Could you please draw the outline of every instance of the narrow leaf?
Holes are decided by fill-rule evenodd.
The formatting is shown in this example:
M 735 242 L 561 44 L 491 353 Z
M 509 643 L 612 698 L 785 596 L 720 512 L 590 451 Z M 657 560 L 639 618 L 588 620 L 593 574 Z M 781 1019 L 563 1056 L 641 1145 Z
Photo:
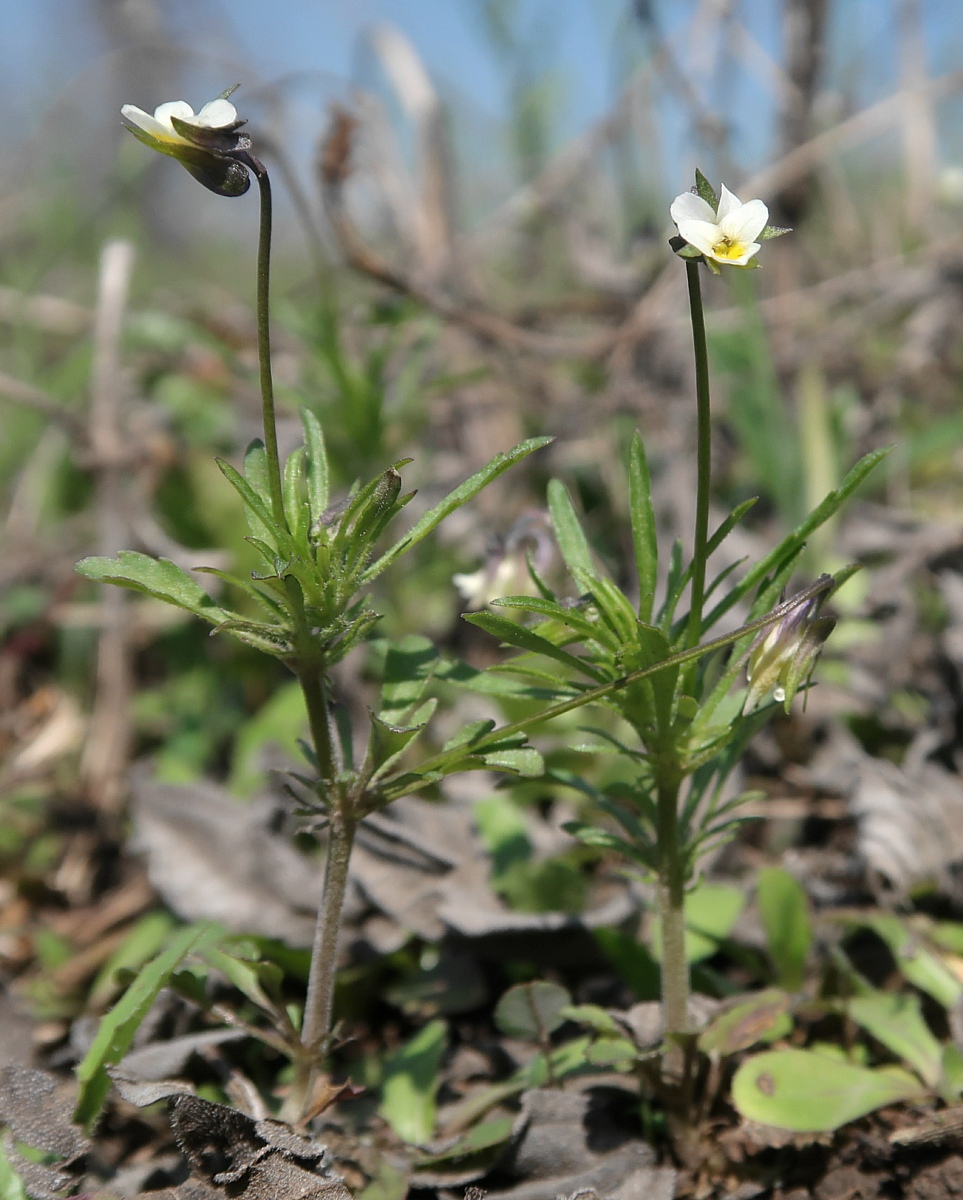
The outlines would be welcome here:
M 587 591 L 586 582 L 597 575 L 593 562 L 591 551 L 568 491 L 560 481 L 553 479 L 548 484 L 548 505 L 557 542 L 564 561 L 577 585 Z
M 439 1082 L 438 1073 L 447 1042 L 446 1022 L 434 1019 L 386 1060 L 380 1112 L 396 1134 L 407 1143 L 422 1144 L 429 1140 L 434 1128 L 436 1108 L 435 1098 Z
M 79 1085 L 79 1097 L 73 1120 L 89 1130 L 98 1116 L 111 1084 L 106 1068 L 119 1062 L 129 1048 L 140 1025 L 160 991 L 183 959 L 212 934 L 210 926 L 190 926 L 180 932 L 165 951 L 142 969 L 117 1004 L 103 1018 L 91 1046 L 76 1072 Z
M 323 431 L 316 415 L 309 408 L 302 408 L 301 415 L 308 455 L 307 476 L 307 486 L 312 525 L 319 523 L 328 507 L 330 487 L 328 462 Z
M 484 467 L 452 491 L 438 504 L 424 514 L 407 535 L 398 541 L 364 572 L 359 583 L 366 584 L 379 575 L 384 569 L 431 533 L 445 517 L 463 505 L 491 482 L 515 464 L 536 450 L 550 443 L 552 439 L 548 437 L 538 437 L 524 441 L 508 452 L 498 454 Z
M 796 991 L 801 988 L 804 978 L 806 960 L 812 939 L 812 933 L 806 894 L 799 882 L 782 868 L 765 868 L 760 873 L 757 888 L 757 901 L 771 959 L 776 968 L 778 982 L 789 991 Z
M 168 559 L 155 559 L 139 552 L 121 551 L 116 558 L 94 556 L 80 560 L 75 569 L 84 577 L 99 582 L 110 583 L 144 593 L 167 603 L 184 609 L 218 626 L 235 615 L 220 608 L 188 572 Z
M 657 576 L 658 562 L 657 532 L 651 494 L 651 481 L 643 441 L 640 434 L 636 432 L 631 442 L 629 468 L 631 523 L 640 594 L 639 607 L 639 618 L 647 623 L 651 620 Z
M 463 614 L 463 619 L 481 628 L 503 642 L 523 650 L 542 655 L 558 662 L 581 674 L 586 675 L 600 683 L 604 677 L 592 664 L 561 648 L 527 627 L 493 613 L 479 612 Z

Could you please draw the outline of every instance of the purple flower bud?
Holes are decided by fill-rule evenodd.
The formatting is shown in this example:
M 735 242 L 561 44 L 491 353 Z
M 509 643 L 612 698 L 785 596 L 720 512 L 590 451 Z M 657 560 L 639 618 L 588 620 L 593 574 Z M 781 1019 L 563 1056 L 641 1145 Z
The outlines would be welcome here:
M 773 624 L 759 633 L 749 652 L 747 667 L 748 690 L 745 707 L 748 711 L 756 707 L 771 690 L 775 699 L 783 704 L 788 714 L 794 695 L 810 675 L 821 648 L 835 625 L 834 618 L 818 616 L 822 605 L 835 586 L 835 579 L 830 575 L 822 575 L 813 589 L 807 589 L 798 599 L 792 598 L 780 604 L 781 616 Z

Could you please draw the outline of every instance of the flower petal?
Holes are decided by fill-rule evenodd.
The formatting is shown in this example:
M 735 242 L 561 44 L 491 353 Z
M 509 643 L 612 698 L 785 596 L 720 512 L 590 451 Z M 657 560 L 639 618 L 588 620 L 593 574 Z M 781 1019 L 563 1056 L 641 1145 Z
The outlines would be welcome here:
M 154 118 L 166 131 L 168 136 L 181 137 L 175 131 L 171 122 L 173 116 L 183 121 L 193 123 L 195 119 L 193 108 L 185 101 L 180 100 L 162 104 L 155 109 Z
M 732 213 L 743 207 L 742 202 L 723 184 L 721 188 L 717 218 L 720 223 Z
M 670 216 L 679 229 L 682 236 L 686 236 L 681 227 L 681 222 L 687 222 L 716 223 L 716 215 L 709 203 L 693 192 L 686 192 L 677 196 L 670 207 Z
M 224 98 L 218 98 L 204 105 L 192 122 L 198 126 L 210 128 L 221 128 L 233 125 L 237 122 L 237 111 L 234 105 Z
M 122 117 L 128 122 L 154 137 L 169 138 L 171 133 L 170 128 L 156 120 L 154 116 L 134 105 L 124 104 L 121 110 Z
M 714 248 L 719 239 L 719 229 L 715 223 L 704 220 L 696 220 L 686 219 L 677 222 L 680 235 L 690 244 L 694 246 L 704 254 L 715 257 Z
M 720 221 L 720 230 L 734 241 L 747 246 L 755 240 L 768 222 L 768 208 L 760 199 L 753 199 L 729 213 L 726 218 Z

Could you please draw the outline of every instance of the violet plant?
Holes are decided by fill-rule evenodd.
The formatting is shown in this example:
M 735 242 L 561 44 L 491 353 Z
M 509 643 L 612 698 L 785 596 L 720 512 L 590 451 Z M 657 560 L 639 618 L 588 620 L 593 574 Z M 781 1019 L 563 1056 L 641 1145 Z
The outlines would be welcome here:
M 884 449 L 865 456 L 799 527 L 733 584 L 729 569 L 708 580 L 709 559 L 755 501 L 743 502 L 710 534 L 710 429 L 709 369 L 700 270 L 756 267 L 761 242 L 788 232 L 768 225 L 768 210 L 760 199 L 743 204 L 724 187 L 719 197 L 699 171 L 695 190 L 677 197 L 670 210 L 680 234 L 669 243 L 685 263 L 694 346 L 697 418 L 697 496 L 692 558 L 685 564 L 680 543 L 670 549 L 663 599 L 656 605 L 660 555 L 643 438 L 635 434 L 628 461 L 636 585 L 628 596 L 597 563 L 568 492 L 557 479 L 549 484 L 549 509 L 557 541 L 578 599 L 556 596 L 529 564 L 539 594 L 510 596 L 493 602 L 532 619 L 524 624 L 487 610 L 465 617 L 523 652 L 505 667 L 541 689 L 554 685 L 570 709 L 595 694 L 619 715 L 632 734 L 627 741 L 601 730 L 605 742 L 633 766 L 635 782 L 601 789 L 573 774 L 566 780 L 593 803 L 597 816 L 568 826 L 581 842 L 624 857 L 657 886 L 661 935 L 661 985 L 665 1055 L 678 1066 L 680 1051 L 695 1046 L 689 1008 L 689 971 L 685 951 L 685 898 L 703 852 L 731 837 L 745 818 L 740 812 L 749 795 L 726 796 L 725 784 L 748 742 L 781 703 L 787 712 L 800 688 L 804 689 L 833 620 L 819 614 L 824 602 L 855 568 L 824 576 L 786 600 L 785 588 L 811 533 L 829 519 L 885 454 Z M 660 1088 L 684 1107 L 691 1083 L 692 1054 L 685 1054 L 686 1069 L 663 1072 Z M 748 622 L 731 635 L 713 636 L 720 623 L 740 604 L 748 605 Z M 687 590 L 688 611 L 679 608 Z M 553 660 L 550 672 L 539 659 Z
M 685 567 L 678 545 L 670 554 L 666 597 L 654 607 L 659 558 L 647 465 L 641 437 L 633 441 L 629 471 L 639 599 L 632 601 L 596 565 L 566 489 L 555 481 L 549 491 L 554 534 L 581 598 L 575 604 L 559 601 L 528 564 L 536 595 L 510 597 L 499 602 L 535 618 L 528 626 L 487 611 L 467 617 L 526 654 L 506 667 L 532 676 L 542 707 L 510 725 L 476 721 L 420 760 L 409 751 L 427 726 L 436 702 L 423 696 L 438 655 L 423 639 L 403 640 L 386 654 L 380 710 L 371 714 L 366 753 L 356 762 L 353 730 L 333 717 L 331 671 L 371 631 L 378 617 L 366 597 L 371 583 L 480 490 L 550 439 L 533 438 L 498 456 L 428 511 L 405 533 L 382 549 L 384 533 L 414 495 L 402 489 L 403 460 L 332 503 L 323 429 L 310 409 L 302 412 L 304 443 L 281 462 L 276 429 L 269 322 L 272 202 L 269 174 L 254 149 L 227 91 L 196 113 L 183 101 L 162 105 L 151 115 L 129 104 L 122 111 L 127 126 L 144 144 L 176 160 L 218 196 L 239 197 L 257 181 L 260 205 L 256 299 L 263 437 L 248 446 L 241 472 L 225 461 L 218 464 L 241 500 L 261 567 L 248 578 L 201 566 L 247 599 L 243 612 L 214 600 L 191 573 L 170 561 L 131 551 L 83 560 L 77 569 L 89 579 L 134 589 L 182 609 L 286 664 L 301 685 L 309 724 L 308 773 L 296 776 L 307 816 L 325 840 L 324 876 L 302 1022 L 277 1007 L 278 1044 L 292 1059 L 293 1077 L 284 1115 L 307 1120 L 325 1094 L 325 1071 L 333 1037 L 333 997 L 341 914 L 355 834 L 363 819 L 399 798 L 465 770 L 488 769 L 537 777 L 544 770 L 539 753 L 526 742 L 532 727 L 594 701 L 612 705 L 634 731 L 635 743 L 618 747 L 639 769 L 630 794 L 592 794 L 614 825 L 582 823 L 572 831 L 586 843 L 620 851 L 658 880 L 663 928 L 663 1000 L 669 1042 L 688 1033 L 683 901 L 700 847 L 732 832 L 738 802 L 720 803 L 722 784 L 746 742 L 774 707 L 757 703 L 774 687 L 787 707 L 807 677 L 828 626 L 816 613 L 837 582 L 826 576 L 787 602 L 778 599 L 809 534 L 829 518 L 879 459 L 869 455 L 800 527 L 707 608 L 726 578 L 705 582 L 709 557 L 751 505 L 740 505 L 710 537 L 708 365 L 698 272 L 701 265 L 753 266 L 757 237 L 775 236 L 760 200 L 742 206 L 725 188 L 720 202 L 700 174 L 697 196 L 679 198 L 674 207 L 689 284 L 696 357 L 698 420 L 698 503 L 693 557 Z M 108 1085 L 105 1063 L 116 1062 L 156 990 L 198 939 L 187 932 L 122 999 L 80 1074 L 88 1087 L 78 1111 L 92 1121 Z M 743 600 L 750 600 L 749 620 L 734 632 L 710 637 L 722 618 Z M 554 659 L 555 675 L 531 665 L 533 655 Z M 736 685 L 748 661 L 749 691 Z M 689 610 L 680 617 L 678 607 L 688 586 Z M 547 686 L 555 689 L 554 703 L 543 703 Z

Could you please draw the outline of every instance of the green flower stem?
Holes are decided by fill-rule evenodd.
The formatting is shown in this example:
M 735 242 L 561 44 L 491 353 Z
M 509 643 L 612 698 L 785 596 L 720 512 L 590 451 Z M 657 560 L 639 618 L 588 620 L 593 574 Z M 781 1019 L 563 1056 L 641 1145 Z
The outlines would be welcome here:
M 711 436 L 708 351 L 698 262 L 686 261 L 686 269 L 695 360 L 697 412 L 697 497 L 691 587 L 691 603 L 686 632 L 686 647 L 697 647 L 701 637 L 705 587 L 709 515 L 711 459 Z
M 661 991 L 665 1035 L 686 1033 L 688 1028 L 689 973 L 684 941 L 685 928 L 684 909 L 685 879 L 684 862 L 679 852 L 677 818 L 679 780 L 668 780 L 659 785 L 657 795 L 657 836 L 660 867 L 658 887 L 662 946 L 661 971 Z
M 263 428 L 268 469 L 268 478 L 273 515 L 280 529 L 288 529 L 284 507 L 276 422 L 271 357 L 269 311 L 271 240 L 272 230 L 272 197 L 269 176 L 263 165 L 259 164 L 260 169 L 252 168 L 259 186 L 260 204 L 256 302 L 260 387 L 262 399 Z

